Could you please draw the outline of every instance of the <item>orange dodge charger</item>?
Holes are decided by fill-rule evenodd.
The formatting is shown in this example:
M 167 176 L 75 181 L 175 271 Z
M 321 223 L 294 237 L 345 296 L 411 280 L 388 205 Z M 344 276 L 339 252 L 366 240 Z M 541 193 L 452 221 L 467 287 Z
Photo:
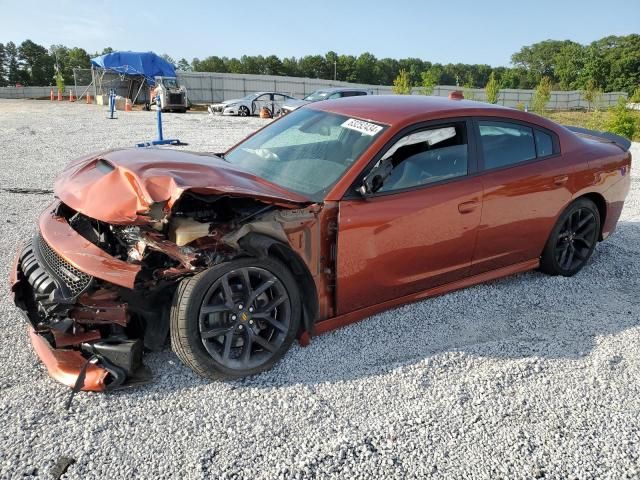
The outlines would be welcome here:
M 54 378 L 76 389 L 101 391 L 148 380 L 151 376 L 142 361 L 144 351 L 160 349 L 169 340 L 177 356 L 200 375 L 213 379 L 241 377 L 266 370 L 282 357 L 296 338 L 304 345 L 311 337 L 392 307 L 527 270 L 538 269 L 552 275 L 573 276 L 587 263 L 597 244 L 613 232 L 630 186 L 630 142 L 615 135 L 564 127 L 530 113 L 476 102 L 417 96 L 365 96 L 310 104 L 266 126 L 223 154 L 202 154 L 154 148 L 122 149 L 88 155 L 69 164 L 55 183 L 55 201 L 40 216 L 38 233 L 18 252 L 10 281 L 16 304 L 28 320 L 32 344 Z

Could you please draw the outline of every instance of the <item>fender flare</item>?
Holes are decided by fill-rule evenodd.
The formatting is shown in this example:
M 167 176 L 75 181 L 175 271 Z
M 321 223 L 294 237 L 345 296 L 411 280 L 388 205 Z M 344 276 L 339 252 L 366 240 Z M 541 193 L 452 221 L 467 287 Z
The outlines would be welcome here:
M 303 329 L 310 334 L 313 334 L 313 329 L 318 312 L 318 296 L 314 281 L 306 265 L 299 255 L 288 245 L 279 240 L 264 234 L 251 232 L 239 239 L 238 243 L 242 251 L 259 258 L 272 257 L 282 261 L 289 269 L 295 278 L 299 280 L 301 288 L 302 310 L 303 314 L 302 323 Z

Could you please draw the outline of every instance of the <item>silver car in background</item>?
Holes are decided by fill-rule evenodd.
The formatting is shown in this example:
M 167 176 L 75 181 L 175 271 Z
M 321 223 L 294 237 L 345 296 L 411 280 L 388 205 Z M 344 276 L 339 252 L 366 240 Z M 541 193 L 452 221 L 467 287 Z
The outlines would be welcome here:
M 258 115 L 262 108 L 267 108 L 270 116 L 276 116 L 280 115 L 283 104 L 296 99 L 288 95 L 277 92 L 257 92 L 238 99 L 233 99 L 210 105 L 208 108 L 210 114 L 219 113 L 223 115 L 230 115 L 245 116 Z
M 325 100 L 356 96 L 369 95 L 373 95 L 373 91 L 371 90 L 360 88 L 356 88 L 334 87 L 336 88 L 319 89 L 308 95 L 301 100 L 297 99 L 287 100 L 281 108 L 282 114 L 288 113 L 306 104 Z

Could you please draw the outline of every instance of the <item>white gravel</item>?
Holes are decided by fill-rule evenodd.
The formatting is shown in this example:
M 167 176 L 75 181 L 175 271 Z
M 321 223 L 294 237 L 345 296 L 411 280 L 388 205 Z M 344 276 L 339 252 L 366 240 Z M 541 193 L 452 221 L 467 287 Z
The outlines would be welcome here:
M 558 478 L 640 478 L 640 181 L 634 169 L 632 190 L 615 235 L 598 247 L 590 264 L 576 278 L 550 278 L 535 271 L 393 310 L 314 340 L 308 348 L 295 347 L 274 370 L 246 381 L 209 383 L 198 378 L 168 350 L 146 357 L 156 376 L 152 385 L 110 394 L 78 394 L 69 413 L 63 409 L 69 390 L 49 378 L 29 346 L 24 322 L 5 293 L 0 298 L 0 478 L 47 477 L 61 455 L 76 459 L 63 478 L 204 478 Z M 126 146 L 155 137 L 154 113 L 122 112 L 118 120 L 107 120 L 104 108 L 75 104 L 0 100 L 0 225 L 0 278 L 6 278 L 18 242 L 31 236 L 37 215 L 52 197 L 46 192 L 65 163 L 77 155 L 107 147 Z M 265 120 L 214 117 L 196 113 L 165 115 L 165 135 L 190 142 L 189 150 L 220 151 L 263 124 Z M 15 188 L 36 189 L 36 193 L 12 193 Z M 640 144 L 634 144 L 635 156 L 640 159 Z

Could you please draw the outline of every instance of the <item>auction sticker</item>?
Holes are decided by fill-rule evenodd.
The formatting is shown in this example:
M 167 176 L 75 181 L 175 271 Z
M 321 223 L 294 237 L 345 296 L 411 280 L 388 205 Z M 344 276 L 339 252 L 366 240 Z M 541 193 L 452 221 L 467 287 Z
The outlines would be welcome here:
M 357 131 L 361 133 L 366 135 L 373 136 L 380 132 L 383 128 L 382 126 L 369 122 L 353 118 L 350 118 L 341 125 L 342 127 Z

